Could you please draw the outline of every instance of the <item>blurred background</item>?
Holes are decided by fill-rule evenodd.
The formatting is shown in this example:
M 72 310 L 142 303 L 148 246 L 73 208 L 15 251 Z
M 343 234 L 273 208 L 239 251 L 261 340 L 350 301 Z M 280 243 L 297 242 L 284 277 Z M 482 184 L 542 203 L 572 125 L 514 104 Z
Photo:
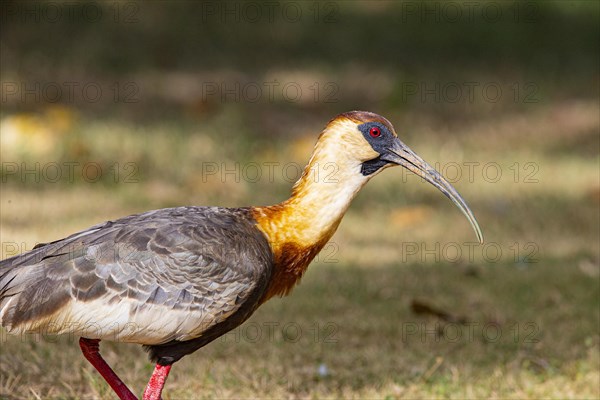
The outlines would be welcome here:
M 600 5 L 592 1 L 487 1 L 268 2 L 2 1 L 0 21 L 1 82 L 0 139 L 0 235 L 2 259 L 30 249 L 37 243 L 54 240 L 102 221 L 157 208 L 185 205 L 260 206 L 284 200 L 308 159 L 319 132 L 338 113 L 358 109 L 386 115 L 404 142 L 443 173 L 468 201 L 483 230 L 487 244 L 479 246 L 466 220 L 444 196 L 407 172 L 396 169 L 383 172 L 358 195 L 338 231 L 290 297 L 270 301 L 243 326 L 177 364 L 167 384 L 164 399 L 241 397 L 342 398 L 598 398 L 600 394 L 600 274 L 599 79 Z M 74 337 L 16 336 L 0 331 L 0 398 L 112 398 L 112 392 L 81 356 Z M 105 357 L 131 386 L 140 392 L 153 368 L 140 347 L 103 343 Z

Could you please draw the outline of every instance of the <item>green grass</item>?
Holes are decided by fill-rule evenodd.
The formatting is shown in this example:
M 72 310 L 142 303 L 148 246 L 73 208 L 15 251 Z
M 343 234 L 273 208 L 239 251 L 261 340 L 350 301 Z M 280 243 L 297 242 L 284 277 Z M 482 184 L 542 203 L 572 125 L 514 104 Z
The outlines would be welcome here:
M 439 192 L 398 170 L 386 171 L 371 182 L 357 198 L 335 237 L 290 297 L 270 301 L 241 327 L 174 365 L 163 398 L 202 398 L 598 398 L 600 373 L 598 233 L 598 155 L 587 151 L 590 143 L 597 144 L 597 102 L 541 106 L 524 116 L 508 113 L 460 126 L 454 138 L 430 129 L 436 120 L 411 117 L 411 133 L 404 140 L 431 162 L 497 162 L 504 175 L 497 183 L 476 174 L 470 183 L 466 176 L 455 183 L 477 215 L 488 242 L 503 251 L 500 257 L 468 245 L 475 237 L 463 217 Z M 17 142 L 2 147 L 3 162 L 95 162 L 105 166 L 133 162 L 139 168 L 134 182 L 106 177 L 91 183 L 80 177 L 70 182 L 35 182 L 4 170 L 0 227 L 3 257 L 31 248 L 35 243 L 56 239 L 100 221 L 150 209 L 183 204 L 245 205 L 274 203 L 284 198 L 291 184 L 281 177 L 250 182 L 200 175 L 203 160 L 254 162 L 305 162 L 312 142 L 325 121 L 309 120 L 313 135 L 254 142 L 256 127 L 248 126 L 221 144 L 212 133 L 224 132 L 218 116 L 201 126 L 188 121 L 138 127 L 124 122 L 80 119 L 62 134 L 52 131 L 44 133 L 60 140 L 46 151 L 39 136 L 34 141 L 20 129 Z M 113 394 L 80 354 L 75 337 L 14 337 L 1 330 L 0 394 L 9 398 L 113 398 Z M 139 394 L 153 369 L 140 346 L 102 342 L 102 352 L 128 384 Z M 467 321 L 455 324 L 411 310 L 415 300 Z M 532 183 L 513 176 L 516 161 L 521 167 L 530 161 L 536 165 Z M 558 122 L 548 122 L 558 106 L 565 117 Z

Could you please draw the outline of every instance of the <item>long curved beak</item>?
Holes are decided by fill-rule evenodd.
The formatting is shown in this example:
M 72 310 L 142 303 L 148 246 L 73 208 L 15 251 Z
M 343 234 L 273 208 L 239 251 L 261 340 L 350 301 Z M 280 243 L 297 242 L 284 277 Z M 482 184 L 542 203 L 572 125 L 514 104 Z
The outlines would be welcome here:
M 400 165 L 421 177 L 437 188 L 453 202 L 461 211 L 466 216 L 474 230 L 480 243 L 483 243 L 483 235 L 475 217 L 463 198 L 450 183 L 448 183 L 444 177 L 396 137 L 391 147 L 387 149 L 386 153 L 381 155 L 381 159 L 396 164 Z

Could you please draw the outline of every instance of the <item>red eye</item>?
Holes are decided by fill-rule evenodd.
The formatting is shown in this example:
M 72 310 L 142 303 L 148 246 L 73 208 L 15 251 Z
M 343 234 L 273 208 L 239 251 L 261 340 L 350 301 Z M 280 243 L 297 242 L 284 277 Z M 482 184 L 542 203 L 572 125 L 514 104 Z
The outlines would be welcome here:
M 371 137 L 376 138 L 381 136 L 381 131 L 379 127 L 373 126 L 375 127 L 370 128 L 370 130 L 369 132 Z

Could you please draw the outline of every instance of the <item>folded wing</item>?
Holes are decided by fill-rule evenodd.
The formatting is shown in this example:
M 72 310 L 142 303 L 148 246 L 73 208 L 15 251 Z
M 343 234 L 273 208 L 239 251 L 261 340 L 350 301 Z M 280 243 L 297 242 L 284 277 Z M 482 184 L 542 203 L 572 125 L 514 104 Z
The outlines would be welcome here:
M 38 246 L 29 252 L 0 262 L 0 323 L 12 332 L 71 333 L 82 337 L 132 342 L 151 345 L 197 339 L 216 325 L 227 326 L 229 330 L 242 322 L 255 310 L 272 274 L 272 254 L 265 237 L 254 225 L 254 221 L 246 209 L 181 207 L 154 211 L 104 223 L 58 241 Z

